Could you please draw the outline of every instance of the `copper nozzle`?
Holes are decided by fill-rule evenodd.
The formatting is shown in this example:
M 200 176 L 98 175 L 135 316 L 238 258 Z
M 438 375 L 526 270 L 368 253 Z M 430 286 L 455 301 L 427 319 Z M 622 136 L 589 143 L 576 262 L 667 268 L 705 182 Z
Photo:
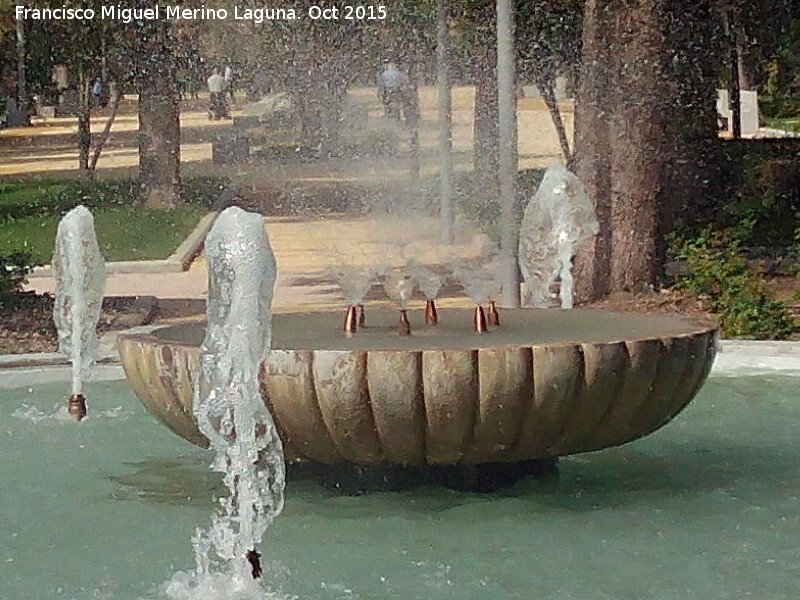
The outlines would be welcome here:
M 474 318 L 474 324 L 475 332 L 481 334 L 487 332 L 487 322 L 485 313 L 483 308 L 481 305 L 477 305 L 475 309 Z
M 251 566 L 251 574 L 253 579 L 257 579 L 261 577 L 263 573 L 262 568 L 260 562 L 260 555 L 255 548 L 247 551 L 246 558 Z
M 363 304 L 359 304 L 358 307 L 359 311 L 358 326 L 360 327 L 364 327 L 366 323 L 365 309 Z
M 357 310 L 356 306 L 352 305 L 348 307 L 344 324 L 343 328 L 345 337 L 351 337 L 357 330 L 357 323 L 358 319 L 357 314 Z
M 434 300 L 427 300 L 426 304 L 425 315 L 425 320 L 426 324 L 430 326 L 434 326 L 438 324 L 438 316 Z
M 488 320 L 488 324 L 493 327 L 498 327 L 500 324 L 499 314 L 494 300 L 490 301 L 490 305 L 487 318 Z
M 400 321 L 398 327 L 398 334 L 401 336 L 411 336 L 411 331 L 410 324 L 407 318 L 407 314 L 405 309 L 400 309 Z
M 80 421 L 87 416 L 86 398 L 81 394 L 74 394 L 69 397 L 68 414 L 76 420 Z

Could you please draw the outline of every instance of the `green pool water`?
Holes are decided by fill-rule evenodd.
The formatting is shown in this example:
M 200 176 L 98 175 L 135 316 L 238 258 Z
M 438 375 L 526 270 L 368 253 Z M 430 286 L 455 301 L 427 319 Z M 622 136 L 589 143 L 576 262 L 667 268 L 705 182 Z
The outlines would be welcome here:
M 352 497 L 337 496 L 306 476 L 289 479 L 285 511 L 271 527 L 261 548 L 268 583 L 277 597 L 308 599 L 588 599 L 800 599 L 800 377 L 777 375 L 711 377 L 699 396 L 674 422 L 650 437 L 619 448 L 561 459 L 559 479 L 525 480 L 501 492 L 483 495 L 430 487 Z M 174 436 L 143 409 L 124 382 L 96 383 L 89 388 L 90 418 L 77 424 L 61 416 L 65 386 L 54 384 L 0 391 L 0 600 L 131 600 L 164 598 L 161 586 L 177 572 L 193 569 L 191 538 L 197 526 L 207 527 L 223 485 L 208 468 L 209 455 Z

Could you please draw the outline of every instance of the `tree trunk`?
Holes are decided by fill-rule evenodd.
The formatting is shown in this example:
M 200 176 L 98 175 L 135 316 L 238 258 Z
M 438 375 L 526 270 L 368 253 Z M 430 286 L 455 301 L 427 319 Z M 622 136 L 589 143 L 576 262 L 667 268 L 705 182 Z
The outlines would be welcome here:
M 538 90 L 548 110 L 559 140 L 561 149 L 567 168 L 571 170 L 574 168 L 574 156 L 569 144 L 569 141 L 561 114 L 559 109 L 555 91 L 553 77 L 542 75 L 535 75 L 535 82 Z
M 90 120 L 91 108 L 90 78 L 83 68 L 79 69 L 78 86 L 79 99 L 78 130 L 79 168 L 84 179 L 91 179 L 89 172 L 89 157 L 91 142 L 91 124 Z
M 635 9 L 619 13 L 616 26 L 619 48 L 616 54 L 620 69 L 612 123 L 614 134 L 612 147 L 611 232 L 611 257 L 610 288 L 615 291 L 639 291 L 656 281 L 663 262 L 656 252 L 660 222 L 659 213 L 662 189 L 661 164 L 669 158 L 661 152 L 666 129 L 665 112 L 668 99 L 663 86 L 667 75 L 659 70 L 666 53 L 662 40 L 658 0 L 634 0 Z
M 473 80 L 475 87 L 474 130 L 473 150 L 474 154 L 473 169 L 473 194 L 475 198 L 483 200 L 496 200 L 499 196 L 499 139 L 498 116 L 498 95 L 496 74 L 497 58 L 496 33 L 496 16 L 494 2 L 487 4 L 487 9 L 482 11 L 480 18 L 482 35 L 480 35 L 473 60 Z
M 324 67 L 330 65 L 320 65 L 307 61 L 307 68 L 299 70 L 301 74 L 297 80 L 292 83 L 293 102 L 297 105 L 301 128 L 303 145 L 315 149 L 320 157 L 326 157 L 331 155 L 337 147 L 342 110 L 342 104 L 345 90 L 330 85 L 319 85 L 318 81 L 324 81 L 326 77 Z
M 712 37 L 709 33 L 710 7 L 708 0 L 587 0 L 584 16 L 584 60 L 577 109 L 576 136 L 578 172 L 596 203 L 600 232 L 595 241 L 579 255 L 576 272 L 577 294 L 580 300 L 594 299 L 610 291 L 640 291 L 658 283 L 665 259 L 664 236 L 684 202 L 696 198 L 705 185 L 701 157 L 716 134 L 707 117 L 715 104 L 711 88 L 715 66 L 709 58 Z
M 719 52 L 715 48 L 722 36 L 718 15 L 709 1 L 677 0 L 671 8 L 667 25 L 668 45 L 674 51 L 673 73 L 669 80 L 671 97 L 675 99 L 666 106 L 666 143 L 661 147 L 666 158 L 662 163 L 663 195 L 665 200 L 661 212 L 660 256 L 666 253 L 665 235 L 673 230 L 675 219 L 679 217 L 689 224 L 714 206 L 729 176 L 720 171 L 722 146 L 717 129 L 718 118 L 716 109 L 719 63 Z
M 445 244 L 452 244 L 454 240 L 453 181 L 452 131 L 452 102 L 450 72 L 450 44 L 446 5 L 446 0 L 437 0 L 437 20 L 436 73 L 439 128 L 439 180 L 440 236 L 441 242 Z
M 139 178 L 142 199 L 147 206 L 160 208 L 173 207 L 181 203 L 180 196 L 181 183 L 180 176 L 180 102 L 176 76 L 176 61 L 171 49 L 173 45 L 170 36 L 170 26 L 165 22 L 153 23 L 142 40 L 139 87 Z
M 20 112 L 24 112 L 28 110 L 27 79 L 26 74 L 26 44 L 25 23 L 24 19 L 16 18 L 16 37 L 17 71 L 16 92 L 17 108 Z
M 746 33 L 744 27 L 738 27 L 736 36 L 737 72 L 740 90 L 747 91 L 756 90 L 755 80 L 756 78 L 755 71 L 751 54 L 745 42 L 746 38 Z
M 103 148 L 109 137 L 121 100 L 121 96 L 115 89 L 111 102 L 111 113 L 108 118 L 99 139 L 96 144 L 91 160 L 88 165 L 88 179 L 93 181 L 96 171 L 96 167 Z
M 583 52 L 575 112 L 575 162 L 576 172 L 584 184 L 588 195 L 594 200 L 599 232 L 593 241 L 582 248 L 576 257 L 574 272 L 574 295 L 577 302 L 589 301 L 610 292 L 611 216 L 611 150 L 613 143 L 609 117 L 613 111 L 612 94 L 614 83 L 612 41 L 614 37 L 614 26 L 610 15 L 612 0 L 587 0 L 585 5 L 582 38 Z

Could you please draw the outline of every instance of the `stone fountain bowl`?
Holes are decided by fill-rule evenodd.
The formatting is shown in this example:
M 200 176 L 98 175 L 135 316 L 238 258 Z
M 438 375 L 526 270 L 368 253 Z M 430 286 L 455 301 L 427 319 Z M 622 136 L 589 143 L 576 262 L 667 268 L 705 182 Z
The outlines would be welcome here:
M 481 335 L 472 332 L 472 310 L 462 309 L 439 310 L 439 326 L 425 327 L 422 312 L 409 311 L 413 336 L 397 336 L 397 310 L 367 310 L 367 325 L 348 340 L 342 334 L 343 312 L 274 314 L 272 348 L 260 371 L 261 392 L 284 442 L 287 459 L 331 463 L 412 465 L 504 462 L 572 454 L 618 445 L 642 437 L 665 425 L 689 403 L 704 383 L 716 355 L 717 325 L 706 320 L 673 315 L 529 309 L 501 310 L 501 326 Z M 204 331 L 202 324 L 167 326 L 147 334 L 123 333 L 119 338 L 119 351 L 127 377 L 144 405 L 176 433 L 197 445 L 207 445 L 192 416 L 193 381 Z

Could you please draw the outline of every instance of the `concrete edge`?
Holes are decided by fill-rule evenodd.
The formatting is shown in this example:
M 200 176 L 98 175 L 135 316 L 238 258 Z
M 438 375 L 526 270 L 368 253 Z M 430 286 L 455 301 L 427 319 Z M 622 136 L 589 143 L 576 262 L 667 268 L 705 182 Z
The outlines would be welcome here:
M 70 366 L 70 362 L 65 355 L 58 352 L 51 352 L 47 353 L 39 353 L 0 355 L 0 373 L 6 369 L 23 368 L 48 367 L 58 366 L 59 367 L 66 367 Z M 98 365 L 119 364 L 119 357 L 117 351 L 109 349 L 100 353 L 95 363 Z
M 107 274 L 120 274 L 141 273 L 145 274 L 162 273 L 176 273 L 186 271 L 193 260 L 201 250 L 206 236 L 221 212 L 230 205 L 236 194 L 233 190 L 227 188 L 222 196 L 201 219 L 189 235 L 167 259 L 132 261 L 114 261 L 106 262 L 105 269 Z M 53 277 L 52 265 L 42 265 L 34 268 L 33 272 L 28 275 L 29 278 L 46 277 Z
M 728 357 L 735 361 L 756 363 L 761 360 L 780 359 L 783 368 L 800 371 L 800 342 L 794 341 L 758 341 L 736 340 L 721 340 L 717 362 L 721 357 Z M 69 360 L 62 354 L 55 352 L 51 353 L 39 353 L 0 355 L 0 373 L 6 370 L 21 368 L 60 367 L 69 367 Z M 98 356 L 96 364 L 101 365 L 119 364 L 119 357 L 117 351 L 109 348 Z M 156 329 L 170 325 L 155 325 L 151 324 L 117 332 L 113 335 L 124 334 L 149 333 Z M 724 362 L 731 362 L 726 358 Z
M 71 377 L 71 368 L 67 366 L 39 366 L 37 367 L 18 367 L 11 369 L 1 370 L 3 377 L 0 377 L 0 390 L 8 390 L 35 386 L 69 382 Z M 119 381 L 125 379 L 125 374 L 121 364 L 104 364 L 94 366 L 86 383 L 90 385 L 97 382 L 110 381 Z M 68 395 L 68 390 L 65 388 L 64 396 Z

